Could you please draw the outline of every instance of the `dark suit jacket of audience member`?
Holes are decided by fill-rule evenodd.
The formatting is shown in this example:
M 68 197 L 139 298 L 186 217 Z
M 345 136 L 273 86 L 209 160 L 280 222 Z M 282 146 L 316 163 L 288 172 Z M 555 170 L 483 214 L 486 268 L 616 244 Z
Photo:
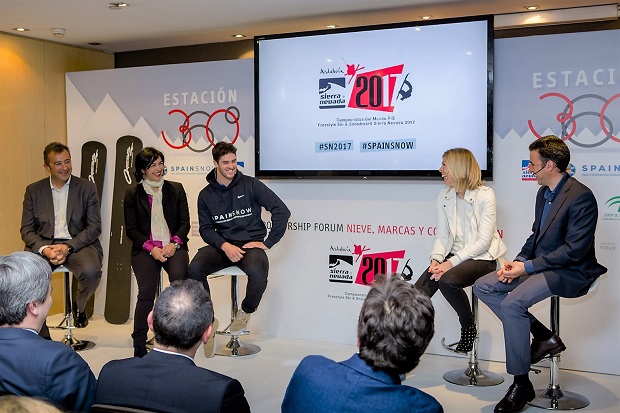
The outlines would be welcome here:
M 96 395 L 96 403 L 117 405 L 173 413 L 242 413 L 251 412 L 242 387 L 237 380 L 195 365 L 191 359 L 182 355 L 170 354 L 154 350 L 142 358 L 137 357 L 111 361 L 104 366 L 100 373 Z
M 103 257 L 103 251 L 98 238 L 101 232 L 101 225 L 100 204 L 95 185 L 91 182 L 72 175 L 69 187 L 67 206 L 67 223 L 72 239 L 67 241 L 76 251 L 90 245 Z M 20 232 L 25 243 L 27 251 L 37 252 L 42 246 L 52 244 L 54 237 L 54 229 L 55 223 L 53 201 L 49 177 L 48 177 L 27 186 L 24 199 L 21 228 Z
M 295 371 L 286 391 L 282 407 L 282 413 L 345 413 L 376 412 L 439 413 L 443 412 L 441 405 L 431 396 L 413 387 L 401 385 L 398 375 L 393 375 L 381 370 L 375 370 L 356 354 L 344 362 L 335 362 L 322 356 L 308 356 L 303 359 Z
M 128 189 L 124 197 L 125 220 L 127 235 L 133 242 L 132 249 L 132 255 L 136 255 L 143 250 L 143 244 L 148 241 L 151 233 L 151 209 L 147 193 L 144 189 L 142 184 L 139 184 L 134 187 Z M 172 238 L 172 236 L 177 235 L 183 243 L 180 247 L 187 250 L 188 236 L 190 229 L 190 217 L 186 194 L 182 184 L 166 180 L 162 186 L 162 206 L 165 219 Z
M 31 396 L 46 399 L 66 411 L 75 411 L 82 412 L 87 411 L 93 403 L 96 389 L 96 380 L 87 363 L 75 352 L 69 347 L 59 342 L 46 340 L 31 331 L 19 328 L 1 327 L 0 332 L 0 393 Z

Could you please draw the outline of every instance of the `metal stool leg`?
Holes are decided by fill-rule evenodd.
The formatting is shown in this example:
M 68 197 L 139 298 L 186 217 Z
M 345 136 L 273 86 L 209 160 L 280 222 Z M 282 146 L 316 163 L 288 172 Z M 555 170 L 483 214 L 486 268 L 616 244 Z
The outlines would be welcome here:
M 550 379 L 549 386 L 545 389 L 536 389 L 536 396 L 532 401 L 528 403 L 529 405 L 549 410 L 574 410 L 586 407 L 590 404 L 589 400 L 585 397 L 576 393 L 561 390 L 559 382 L 559 373 L 560 353 L 551 357 Z M 551 296 L 551 310 L 550 318 L 552 331 L 559 335 L 559 329 L 560 325 L 559 316 L 559 296 Z
M 473 343 L 473 347 L 469 354 L 469 362 L 466 370 L 455 370 L 447 372 L 443 376 L 444 380 L 457 385 L 483 387 L 501 384 L 504 380 L 502 376 L 491 372 L 487 373 L 479 368 L 478 359 L 478 351 L 479 335 L 478 333 Z M 479 331 L 478 310 L 478 298 L 471 292 L 472 301 L 471 305 L 477 331 Z
M 64 285 L 65 307 L 65 315 L 57 327 L 50 327 L 54 329 L 63 329 L 66 331 L 62 342 L 76 351 L 92 349 L 95 345 L 95 343 L 91 341 L 83 341 L 78 339 L 73 336 L 72 331 L 75 327 L 73 324 L 72 304 L 71 295 L 71 285 L 70 285 L 72 274 L 64 267 L 58 267 L 54 272 L 64 272 Z
M 162 291 L 163 279 L 163 269 L 160 273 L 159 281 L 157 290 L 156 294 L 156 298 L 160 295 Z M 146 347 L 150 350 L 154 347 L 155 343 L 155 338 L 153 335 L 146 343 Z
M 244 331 L 232 333 L 228 331 L 229 325 L 224 331 L 217 331 L 217 335 L 226 335 L 230 336 L 230 339 L 224 347 L 218 347 L 215 354 L 222 356 L 242 356 L 254 354 L 260 352 L 260 347 L 256 345 L 243 343 L 239 340 L 239 336 L 249 334 L 249 331 Z M 238 275 L 231 275 L 231 325 L 234 320 L 238 309 Z

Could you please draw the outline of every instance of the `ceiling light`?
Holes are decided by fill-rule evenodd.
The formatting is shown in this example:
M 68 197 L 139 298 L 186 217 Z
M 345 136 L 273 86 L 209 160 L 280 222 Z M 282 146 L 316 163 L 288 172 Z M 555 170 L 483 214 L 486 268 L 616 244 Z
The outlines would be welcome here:
M 119 10 L 128 6 L 129 6 L 129 4 L 121 2 L 116 2 L 114 3 L 109 3 L 109 8 L 113 10 Z
M 537 5 L 532 5 L 530 6 L 525 6 L 524 8 L 529 11 L 539 10 L 541 8 Z
M 25 32 L 30 30 L 28 28 L 20 27 L 16 27 L 18 28 L 13 28 L 13 30 L 20 32 Z
M 246 36 L 242 34 L 235 34 L 233 35 L 232 36 L 232 37 L 237 38 L 245 38 Z
M 619 16 L 619 12 L 617 4 L 608 4 L 610 5 L 590 6 L 571 8 L 547 10 L 533 12 L 523 12 L 508 14 L 495 15 L 494 20 L 495 29 L 506 29 L 524 27 L 541 26 L 598 21 L 613 20 L 617 20 Z
M 334 29 L 339 27 L 340 26 L 333 24 L 328 25 L 324 26 L 328 29 Z
M 420 16 L 422 20 L 428 20 L 432 19 L 432 16 L 430 15 L 426 15 L 424 16 Z
M 50 29 L 53 36 L 57 38 L 61 38 L 65 35 L 66 31 L 64 28 L 52 28 Z

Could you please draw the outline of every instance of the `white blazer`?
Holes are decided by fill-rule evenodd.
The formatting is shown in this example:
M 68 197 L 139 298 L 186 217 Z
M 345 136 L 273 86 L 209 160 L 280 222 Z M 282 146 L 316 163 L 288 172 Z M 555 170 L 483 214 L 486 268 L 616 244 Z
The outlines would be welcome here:
M 490 188 L 483 185 L 474 190 L 466 190 L 464 200 L 472 205 L 472 211 L 468 214 L 467 218 L 470 223 L 465 236 L 465 246 L 454 254 L 449 260 L 454 267 L 469 259 L 497 259 L 505 253 L 507 248 L 499 236 L 496 225 L 496 201 L 494 191 Z M 430 258 L 442 263 L 453 247 L 456 222 L 456 190 L 452 187 L 445 187 L 439 194 L 436 202 L 438 223 L 437 224 L 436 237 Z

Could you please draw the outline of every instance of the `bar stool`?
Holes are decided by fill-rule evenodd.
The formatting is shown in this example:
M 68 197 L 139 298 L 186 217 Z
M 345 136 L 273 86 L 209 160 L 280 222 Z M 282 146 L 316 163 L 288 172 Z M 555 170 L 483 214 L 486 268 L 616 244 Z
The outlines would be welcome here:
M 72 303 L 71 296 L 71 279 L 73 278 L 73 274 L 65 267 L 61 265 L 52 271 L 55 273 L 64 272 L 64 288 L 65 314 L 58 326 L 49 327 L 53 329 L 62 329 L 66 331 L 66 333 L 62 341 L 66 345 L 77 351 L 92 349 L 95 345 L 94 341 L 80 340 L 73 336 L 72 331 L 75 327 L 73 323 Z
M 249 331 L 230 332 L 230 327 L 235 318 L 238 308 L 238 276 L 248 276 L 243 271 L 236 266 L 231 266 L 208 275 L 208 279 L 213 279 L 225 276 L 231 276 L 231 323 L 222 330 L 217 330 L 216 335 L 221 335 L 230 336 L 230 339 L 226 345 L 222 347 L 217 347 L 215 354 L 222 356 L 229 356 L 233 357 L 250 355 L 260 352 L 260 347 L 256 345 L 243 343 L 240 341 L 239 336 L 251 334 Z
M 457 385 L 483 387 L 501 384 L 505 380 L 502 376 L 496 373 L 486 372 L 479 368 L 478 359 L 478 353 L 479 333 L 477 333 L 472 349 L 469 353 L 469 360 L 467 369 L 463 370 L 455 370 L 447 372 L 443 376 L 444 380 Z M 471 304 L 472 312 L 475 321 L 476 331 L 479 331 L 478 308 L 478 299 L 473 293 L 473 288 L 472 286 L 471 297 Z M 445 344 L 445 338 L 442 338 L 441 343 L 446 350 L 459 354 L 463 354 L 455 351 L 455 347 L 459 343 Z
M 545 389 L 539 389 L 535 390 L 536 396 L 532 401 L 528 402 L 529 405 L 549 410 L 574 410 L 586 407 L 591 403 L 586 397 L 576 393 L 561 390 L 559 382 L 559 373 L 560 353 L 559 353 L 548 358 L 551 360 L 550 377 L 549 386 Z M 559 336 L 560 326 L 560 315 L 559 296 L 551 296 L 550 321 L 552 331 Z M 587 294 L 593 292 L 598 286 L 600 277 L 591 284 Z

